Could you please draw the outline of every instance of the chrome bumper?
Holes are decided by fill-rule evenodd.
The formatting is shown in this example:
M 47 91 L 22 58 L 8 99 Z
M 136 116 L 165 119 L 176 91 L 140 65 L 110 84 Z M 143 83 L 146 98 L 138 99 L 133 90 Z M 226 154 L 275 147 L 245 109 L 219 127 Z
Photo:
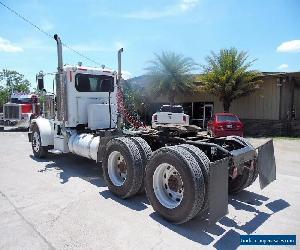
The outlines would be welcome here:
M 6 127 L 19 128 L 29 128 L 30 124 L 30 122 L 31 121 L 23 119 L 25 120 L 0 120 L 0 126 Z

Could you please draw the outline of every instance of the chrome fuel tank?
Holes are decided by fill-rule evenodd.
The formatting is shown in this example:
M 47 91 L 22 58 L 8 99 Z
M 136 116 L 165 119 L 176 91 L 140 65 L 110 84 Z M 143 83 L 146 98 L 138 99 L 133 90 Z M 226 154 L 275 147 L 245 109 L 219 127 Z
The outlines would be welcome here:
M 95 136 L 91 134 L 73 134 L 69 139 L 68 144 L 69 150 L 70 152 L 90 159 L 97 160 L 97 153 L 100 141 L 100 136 Z

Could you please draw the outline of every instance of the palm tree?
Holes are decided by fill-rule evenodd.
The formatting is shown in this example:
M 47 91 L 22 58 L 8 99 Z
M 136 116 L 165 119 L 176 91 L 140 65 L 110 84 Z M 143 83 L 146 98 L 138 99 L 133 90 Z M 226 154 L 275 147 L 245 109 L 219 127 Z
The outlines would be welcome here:
M 193 77 L 191 71 L 195 69 L 196 63 L 190 58 L 171 52 L 164 52 L 160 55 L 155 54 L 155 60 L 149 62 L 150 65 L 146 68 L 147 74 L 152 87 L 152 93 L 156 96 L 167 96 L 170 104 L 173 105 L 175 102 L 175 97 L 180 93 L 185 93 L 192 90 L 193 82 Z
M 218 96 L 223 104 L 224 112 L 229 112 L 232 101 L 240 97 L 245 96 L 257 89 L 262 82 L 261 77 L 261 73 L 257 71 L 249 69 L 255 60 L 249 61 L 247 52 L 242 51 L 238 52 L 236 48 L 232 48 L 228 49 L 221 49 L 218 54 L 211 52 L 211 55 L 206 57 L 207 65 L 202 66 L 205 72 L 198 79 L 201 83 L 201 85 L 205 90 L 214 95 Z

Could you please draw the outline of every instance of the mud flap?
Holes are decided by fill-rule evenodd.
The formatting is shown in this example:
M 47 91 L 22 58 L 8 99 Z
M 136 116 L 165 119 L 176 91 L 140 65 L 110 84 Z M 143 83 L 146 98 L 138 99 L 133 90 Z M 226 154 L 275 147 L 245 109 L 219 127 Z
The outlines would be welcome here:
M 32 132 L 29 132 L 28 135 L 28 140 L 31 144 L 32 140 Z
M 258 152 L 257 159 L 257 163 L 258 167 L 259 175 L 260 188 L 263 189 L 273 181 L 276 180 L 276 164 L 274 155 L 274 151 L 273 140 L 271 139 L 262 145 L 257 148 Z
M 229 157 L 225 157 L 227 158 L 210 163 L 210 170 L 209 181 L 208 194 L 209 212 L 208 219 L 210 224 L 214 224 L 228 213 L 228 175 Z

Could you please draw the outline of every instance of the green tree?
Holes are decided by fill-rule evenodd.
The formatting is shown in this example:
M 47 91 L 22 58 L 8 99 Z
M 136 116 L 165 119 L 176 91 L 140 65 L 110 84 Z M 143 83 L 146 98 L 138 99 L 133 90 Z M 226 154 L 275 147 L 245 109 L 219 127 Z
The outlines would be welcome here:
M 30 90 L 30 83 L 26 78 L 25 80 L 24 75 L 21 74 L 16 71 L 12 70 L 3 69 L 0 73 L 0 106 L 1 106 L 9 100 L 9 97 L 12 92 L 29 92 Z
M 198 79 L 201 83 L 202 91 L 203 89 L 216 96 L 218 96 L 223 105 L 224 112 L 229 112 L 232 101 L 238 98 L 249 94 L 257 89 L 262 82 L 260 72 L 255 70 L 249 70 L 253 64 L 254 60 L 249 61 L 248 53 L 243 51 L 239 52 L 236 48 L 232 48 L 228 49 L 222 49 L 217 53 L 211 52 L 211 55 L 207 56 L 206 61 L 207 65 L 202 65 L 204 72 Z
M 155 59 L 149 62 L 150 65 L 145 69 L 150 80 L 150 83 L 152 86 L 151 92 L 156 96 L 167 96 L 170 104 L 175 104 L 175 97 L 180 93 L 185 93 L 189 92 L 193 90 L 193 76 L 191 72 L 196 68 L 196 64 L 191 58 L 178 54 L 171 52 L 164 52 L 160 55 L 155 54 Z
M 6 87 L 11 93 L 12 91 L 19 92 L 29 92 L 30 88 L 30 82 L 26 79 L 25 79 L 23 74 L 18 73 L 17 71 L 4 69 L 0 73 L 0 81 L 1 85 Z
M 9 97 L 9 91 L 5 88 L 2 86 L 0 86 L 0 107 L 4 106 L 2 105 L 4 104 L 8 101 Z

